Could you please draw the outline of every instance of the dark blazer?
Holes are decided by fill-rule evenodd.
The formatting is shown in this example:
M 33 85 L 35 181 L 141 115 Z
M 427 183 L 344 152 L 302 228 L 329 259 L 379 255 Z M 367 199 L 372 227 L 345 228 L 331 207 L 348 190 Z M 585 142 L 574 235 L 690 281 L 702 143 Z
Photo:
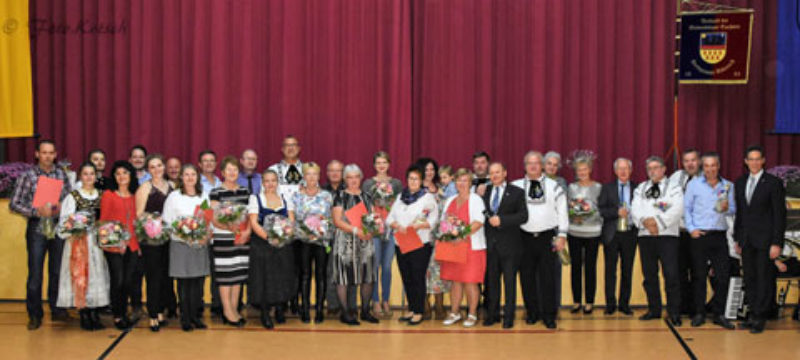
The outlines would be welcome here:
M 602 238 L 604 243 L 610 243 L 616 234 L 618 215 L 618 210 L 620 206 L 619 189 L 618 180 L 613 180 L 615 181 L 603 184 L 598 201 L 599 212 L 603 218 Z M 630 180 L 627 189 L 631 203 L 633 202 L 634 190 L 638 184 Z
M 491 213 L 491 199 L 494 187 L 490 184 L 487 188 L 483 198 L 487 216 L 485 222 L 484 232 L 487 239 L 487 245 L 497 244 L 498 249 L 516 250 L 511 248 L 515 244 L 521 241 L 521 231 L 520 226 L 526 222 L 528 218 L 528 213 L 525 198 L 524 190 L 507 182 L 498 209 L 497 214 Z M 498 215 L 501 221 L 500 227 L 494 227 L 489 224 L 489 216 Z
M 761 176 L 753 192 L 751 200 L 748 205 L 745 194 L 749 177 L 749 172 L 735 181 L 735 189 L 736 213 L 734 228 L 734 237 L 737 243 L 741 246 L 748 244 L 758 249 L 766 249 L 773 245 L 783 247 L 787 215 L 785 199 L 785 190 L 782 180 L 765 172 Z

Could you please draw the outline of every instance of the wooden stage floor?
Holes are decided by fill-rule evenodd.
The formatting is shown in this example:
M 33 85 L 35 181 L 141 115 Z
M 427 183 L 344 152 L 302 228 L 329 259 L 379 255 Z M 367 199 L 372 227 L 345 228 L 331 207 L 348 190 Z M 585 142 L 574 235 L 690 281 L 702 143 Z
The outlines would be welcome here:
M 503 330 L 499 324 L 492 327 L 477 326 L 466 330 L 460 324 L 445 328 L 439 321 L 429 321 L 414 327 L 399 323 L 396 319 L 382 320 L 380 324 L 348 327 L 330 318 L 322 324 L 303 324 L 295 317 L 289 317 L 287 323 L 269 331 L 262 328 L 256 317 L 251 316 L 245 329 L 236 329 L 206 318 L 209 329 L 184 333 L 175 319 L 158 333 L 150 332 L 144 319 L 127 334 L 114 329 L 92 332 L 79 330 L 76 318 L 67 324 L 50 322 L 48 315 L 39 331 L 27 331 L 25 307 L 23 303 L 1 303 L 0 308 L 0 347 L 3 359 L 94 359 L 106 355 L 107 359 L 272 359 L 406 359 L 415 358 L 438 359 L 533 359 L 546 358 L 569 359 L 686 359 L 690 352 L 700 359 L 800 359 L 800 323 L 789 319 L 791 309 L 785 309 L 781 319 L 769 323 L 765 334 L 753 335 L 743 330 L 726 331 L 709 323 L 700 328 L 690 328 L 687 318 L 674 334 L 663 320 L 643 322 L 635 318 L 645 310 L 637 309 L 633 318 L 619 314 L 604 316 L 600 307 L 592 315 L 574 314 L 562 309 L 557 331 L 546 330 L 541 323 L 526 326 L 519 311 L 513 330 Z M 110 319 L 104 316 L 104 323 L 110 326 Z

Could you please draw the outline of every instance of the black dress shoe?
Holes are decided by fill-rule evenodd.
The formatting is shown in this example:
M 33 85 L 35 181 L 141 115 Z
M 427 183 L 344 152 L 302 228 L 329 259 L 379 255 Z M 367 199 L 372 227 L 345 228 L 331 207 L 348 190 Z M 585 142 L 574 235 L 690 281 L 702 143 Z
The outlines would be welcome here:
M 616 311 L 616 307 L 612 305 L 611 306 L 607 306 L 604 311 L 604 314 L 607 315 L 613 315 Z
M 578 305 L 574 305 L 570 310 L 570 313 L 574 314 L 578 313 L 581 309 L 582 308 L 580 304 L 576 304 Z
M 181 327 L 184 332 L 188 332 L 193 330 L 193 326 L 188 322 L 181 322 Z
M 299 315 L 301 322 L 306 323 L 310 323 L 310 314 L 309 310 L 305 309 L 301 309 Z
M 35 330 L 41 327 L 41 318 L 35 317 L 30 317 L 27 325 L 27 329 L 30 330 Z
M 556 328 L 556 324 L 555 320 L 544 320 L 544 323 L 547 329 L 554 329 Z
M 639 320 L 646 321 L 658 319 L 660 318 L 660 316 L 654 313 L 648 311 L 648 312 L 639 317 Z
M 792 315 L 792 319 L 796 321 L 800 321 L 800 305 L 799 305 L 795 307 L 795 308 Z
M 286 323 L 285 310 L 282 308 L 276 308 L 275 311 L 275 322 L 278 324 L 282 324 Z
M 116 320 L 114 320 L 114 326 L 119 330 L 125 330 L 131 327 L 131 323 L 130 322 L 127 318 L 123 317 L 123 318 Z
M 675 326 L 679 327 L 683 324 L 679 315 L 673 315 L 675 316 L 670 316 L 670 322 Z
M 487 327 L 492 326 L 494 325 L 496 321 L 495 319 L 491 317 L 487 317 L 483 322 L 483 326 Z
M 502 326 L 503 329 L 508 329 L 513 328 L 514 324 L 513 318 L 508 320 L 504 320 Z
M 90 316 L 93 330 L 101 330 L 105 329 L 105 327 L 102 323 L 99 315 L 100 311 L 97 309 L 92 309 L 90 312 Z
M 80 310 L 79 311 L 79 318 L 80 328 L 84 330 L 90 331 L 92 330 L 91 319 L 88 309 L 82 309 Z
M 705 322 L 705 316 L 700 314 L 698 314 L 694 316 L 691 321 L 691 326 L 693 327 L 697 327 L 702 326 Z
M 341 322 L 348 325 L 355 326 L 360 325 L 360 322 L 359 322 L 352 316 L 346 312 L 342 312 L 340 316 L 340 322 Z
M 375 324 L 379 323 L 378 319 L 374 317 L 368 309 L 364 309 L 361 311 L 360 318 L 363 322 L 364 321 Z
M 261 322 L 262 326 L 266 329 L 273 329 L 274 325 L 270 316 L 269 316 L 268 312 L 264 311 L 261 316 Z
M 586 314 L 592 314 L 593 310 L 593 306 L 592 304 L 588 304 L 583 307 L 583 313 Z
M 733 330 L 736 328 L 735 327 L 729 320 L 724 317 L 724 315 L 718 315 L 713 318 L 713 323 L 722 327 L 729 330 Z
M 526 317 L 526 324 L 527 324 L 531 325 L 537 323 L 539 319 L 538 315 L 534 313 L 528 313 Z
M 765 328 L 765 321 L 763 320 L 757 320 L 752 322 L 752 324 L 750 328 L 750 333 L 753 334 L 758 334 L 763 332 Z
M 624 314 L 629 316 L 633 315 L 633 311 L 628 307 L 621 307 L 623 306 L 619 307 L 619 311 Z
M 207 326 L 198 318 L 196 318 L 191 321 L 194 328 L 197 329 L 207 329 Z

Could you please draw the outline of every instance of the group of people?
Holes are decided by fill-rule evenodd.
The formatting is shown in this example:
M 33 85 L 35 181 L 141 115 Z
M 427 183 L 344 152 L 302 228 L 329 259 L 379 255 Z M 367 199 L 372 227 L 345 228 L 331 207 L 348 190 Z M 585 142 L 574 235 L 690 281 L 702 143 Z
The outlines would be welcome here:
M 314 323 L 323 323 L 326 312 L 349 326 L 390 317 L 391 266 L 396 256 L 408 305 L 399 319 L 412 326 L 434 317 L 449 325 L 475 326 L 482 315 L 484 327 L 501 322 L 504 329 L 514 326 L 519 273 L 527 323 L 555 328 L 561 293 L 562 262 L 571 264 L 572 312 L 592 313 L 595 299 L 598 249 L 602 243 L 605 260 L 605 314 L 633 315 L 630 305 L 634 256 L 638 244 L 648 308 L 639 320 L 660 319 L 662 312 L 658 267 L 665 280 L 668 320 L 681 326 L 681 313 L 690 313 L 692 326 L 701 326 L 709 313 L 714 324 L 733 329 L 724 314 L 729 278 L 743 269 L 749 318 L 740 325 L 755 333 L 762 332 L 775 301 L 775 273 L 799 270 L 791 248 L 784 245 L 786 210 L 782 181 L 764 171 L 765 151 L 756 145 L 744 152 L 747 173 L 734 182 L 720 177 L 720 155 L 689 150 L 682 154 L 683 169 L 667 178 L 665 160 L 654 155 L 646 160 L 647 181 L 638 185 L 631 180 L 633 162 L 621 157 L 612 162 L 616 179 L 603 185 L 592 179 L 595 156 L 591 151 L 576 151 L 568 162 L 577 180 L 569 185 L 558 173 L 562 162 L 560 154 L 530 151 L 523 158 L 525 177 L 510 182 L 504 163 L 493 162 L 485 151 L 472 155 L 473 170 L 440 167 L 434 159 L 421 158 L 405 170 L 403 181 L 390 175 L 391 156 L 379 151 L 373 157 L 375 175 L 367 179 L 358 165 L 332 161 L 325 167 L 327 183 L 321 184 L 322 168 L 314 162 L 301 162 L 298 138 L 287 135 L 282 144 L 283 159 L 259 174 L 257 152 L 245 149 L 240 158 L 226 156 L 219 162 L 211 149 L 199 153 L 197 165 L 150 153 L 141 145 L 133 146 L 128 160 L 115 161 L 105 177 L 106 159 L 103 150 L 91 150 L 86 161 L 73 171 L 56 166 L 56 144 L 50 140 L 39 141 L 36 151 L 37 165 L 19 178 L 9 207 L 28 219 L 26 238 L 28 254 L 27 306 L 30 331 L 41 327 L 43 262 L 48 255 L 48 298 L 53 320 L 68 320 L 66 308 L 78 308 L 82 329 L 103 329 L 99 314 L 110 306 L 114 327 L 128 329 L 142 313 L 142 278 L 146 281 L 146 304 L 150 330 L 157 331 L 179 313 L 182 330 L 203 329 L 204 287 L 206 277 L 211 277 L 211 309 L 227 326 L 244 327 L 243 303 L 260 311 L 260 324 L 268 329 L 285 322 L 286 312 L 297 313 L 302 322 L 311 322 L 311 282 L 315 282 Z M 213 220 L 207 237 L 197 246 L 173 238 L 159 246 L 137 241 L 133 222 L 144 213 L 161 215 L 166 224 L 194 213 L 202 203 L 235 203 L 246 207 L 247 221 L 239 227 Z M 52 218 L 62 224 L 77 211 L 89 212 L 99 220 L 116 220 L 132 235 L 124 248 L 100 248 L 93 233 L 78 238 L 62 232 L 50 240 L 41 232 L 41 222 Z M 314 216 L 330 220 L 332 227 L 324 241 L 280 243 L 263 224 L 266 217 L 284 217 L 293 223 Z M 438 225 L 457 218 L 469 231 L 454 242 L 467 249 L 460 261 L 436 260 Z M 40 176 L 64 181 L 58 204 L 31 206 Z M 360 205 L 381 219 L 386 231 L 371 234 L 346 215 Z M 706 282 L 711 272 L 714 297 L 706 305 Z M 399 239 L 417 239 L 416 246 L 400 246 Z M 445 310 L 443 297 L 450 292 L 450 311 Z M 460 308 L 466 296 L 467 314 Z M 396 195 L 387 205 L 385 194 Z

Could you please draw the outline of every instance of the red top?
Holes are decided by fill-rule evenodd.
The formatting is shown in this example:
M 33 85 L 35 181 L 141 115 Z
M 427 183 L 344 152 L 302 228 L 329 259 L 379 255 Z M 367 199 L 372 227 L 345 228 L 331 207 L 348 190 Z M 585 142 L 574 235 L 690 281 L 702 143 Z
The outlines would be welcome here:
M 465 224 L 471 224 L 469 213 L 469 201 L 465 201 L 460 207 L 457 205 L 457 201 L 458 200 L 454 199 L 446 211 L 447 215 L 454 216 L 461 220 Z M 471 237 L 467 236 L 464 240 L 468 243 L 472 244 L 471 243 Z M 471 249 L 471 244 L 470 248 Z
M 135 203 L 135 198 L 133 195 L 126 197 L 121 197 L 115 192 L 107 189 L 102 195 L 100 208 L 101 212 L 100 221 L 107 221 L 113 220 L 119 222 L 125 226 L 131 235 L 128 246 L 131 251 L 138 251 L 139 245 L 135 235 L 134 222 L 136 218 Z

